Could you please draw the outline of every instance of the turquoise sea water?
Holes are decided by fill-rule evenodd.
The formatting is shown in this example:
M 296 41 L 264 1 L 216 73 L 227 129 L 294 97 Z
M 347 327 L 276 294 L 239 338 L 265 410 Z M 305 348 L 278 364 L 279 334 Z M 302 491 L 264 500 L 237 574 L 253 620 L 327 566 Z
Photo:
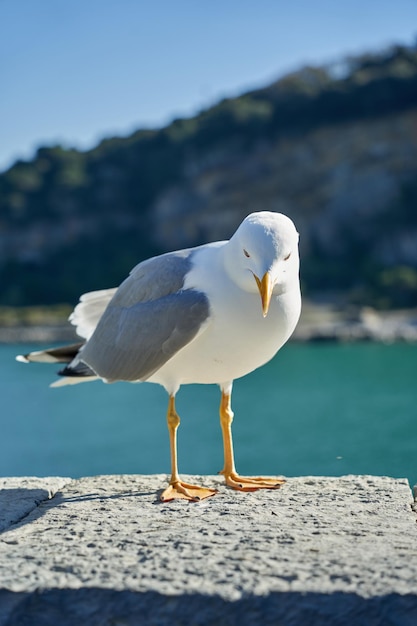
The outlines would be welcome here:
M 417 482 L 417 345 L 351 344 L 290 344 L 283 348 L 272 362 L 235 383 L 233 395 L 235 451 L 238 471 L 243 474 L 325 475 L 374 474 L 408 478 L 412 484 Z M 98 382 L 50 390 L 56 366 L 17 363 L 14 356 L 37 346 L 0 346 L 1 433 L 0 442 L 0 476 L 39 475 L 60 475 L 76 477 L 84 475 L 120 473 L 160 473 L 169 471 L 169 449 L 165 417 L 167 398 L 165 391 L 157 385 L 120 383 L 109 385 Z M 179 431 L 179 470 L 185 473 L 213 474 L 222 468 L 222 446 L 218 415 L 219 392 L 216 386 L 183 386 L 177 397 L 177 409 L 182 419 Z

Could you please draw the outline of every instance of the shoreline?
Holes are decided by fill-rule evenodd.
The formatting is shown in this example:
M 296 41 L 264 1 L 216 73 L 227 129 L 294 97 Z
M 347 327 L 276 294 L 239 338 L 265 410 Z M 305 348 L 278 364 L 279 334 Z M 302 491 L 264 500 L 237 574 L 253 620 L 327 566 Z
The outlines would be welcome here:
M 365 308 L 349 313 L 341 312 L 331 308 L 309 303 L 304 306 L 302 315 L 295 331 L 290 340 L 294 342 L 339 342 L 343 343 L 365 341 L 388 343 L 400 342 L 411 343 L 417 343 L 417 309 L 397 311 L 388 311 L 380 312 L 370 308 Z M 69 343 L 79 341 L 74 329 L 67 320 L 49 320 L 45 323 L 16 323 L 0 324 L 0 345 L 35 343 L 43 344 L 54 343 Z
M 417 343 L 417 310 L 380 311 L 367 307 L 345 313 L 329 308 L 308 304 L 303 312 L 299 323 L 292 338 L 293 341 L 308 342 L 323 342 L 328 341 L 344 343 L 366 341 L 386 343 L 402 342 L 407 343 Z

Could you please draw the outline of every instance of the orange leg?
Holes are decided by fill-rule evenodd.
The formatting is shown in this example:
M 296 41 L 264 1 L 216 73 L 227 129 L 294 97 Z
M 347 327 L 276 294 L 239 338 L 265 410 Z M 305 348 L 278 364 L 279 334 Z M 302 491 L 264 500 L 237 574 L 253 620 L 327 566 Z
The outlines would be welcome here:
M 242 477 L 238 475 L 235 468 L 233 446 L 231 427 L 234 415 L 231 406 L 231 395 L 222 391 L 220 407 L 220 422 L 222 430 L 224 453 L 224 468 L 220 473 L 224 475 L 226 484 L 234 489 L 241 491 L 255 491 L 259 489 L 278 489 L 285 481 L 277 478 L 263 477 Z
M 186 499 L 192 501 L 198 501 L 213 495 L 218 492 L 215 490 L 188 484 L 180 480 L 177 464 L 177 430 L 180 423 L 180 419 L 175 408 L 175 398 L 172 394 L 169 399 L 167 418 L 170 442 L 171 464 L 171 477 L 169 485 L 163 492 L 160 499 L 165 502 L 175 499 Z

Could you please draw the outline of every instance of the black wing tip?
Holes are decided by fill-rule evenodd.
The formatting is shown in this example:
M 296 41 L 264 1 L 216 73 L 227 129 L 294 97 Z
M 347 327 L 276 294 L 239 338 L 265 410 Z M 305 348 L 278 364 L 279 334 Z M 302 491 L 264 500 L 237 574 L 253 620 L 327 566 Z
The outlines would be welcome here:
M 97 376 L 95 372 L 84 363 L 81 361 L 74 366 L 69 365 L 58 371 L 59 376 L 78 378 L 95 377 Z
M 29 357 L 29 354 L 24 355 L 20 354 L 15 357 L 16 361 L 24 363 L 29 363 L 30 361 L 28 357 Z
M 77 355 L 84 344 L 82 343 L 78 343 L 74 344 L 68 345 L 62 347 L 54 348 L 49 348 L 15 356 L 17 361 L 25 363 L 35 362 L 42 363 L 70 363 Z

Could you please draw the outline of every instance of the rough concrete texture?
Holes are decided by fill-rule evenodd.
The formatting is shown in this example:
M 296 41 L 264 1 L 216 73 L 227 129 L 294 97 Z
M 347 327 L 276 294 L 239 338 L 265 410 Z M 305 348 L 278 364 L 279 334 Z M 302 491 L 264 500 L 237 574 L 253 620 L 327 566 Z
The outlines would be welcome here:
M 14 524 L 18 522 L 35 509 L 43 502 L 53 497 L 57 491 L 71 480 L 67 478 L 34 478 L 0 478 L 0 532 L 10 528 Z
M 292 478 L 279 490 L 242 494 L 225 488 L 220 477 L 185 477 L 189 480 L 220 488 L 217 496 L 196 504 L 182 501 L 160 504 L 156 494 L 164 484 L 166 476 L 106 476 L 79 479 L 3 479 L 0 497 L 2 532 L 0 539 L 0 626 L 145 625 L 276 625 L 285 626 L 330 624 L 356 626 L 382 625 L 415 626 L 417 622 L 417 527 L 410 489 L 406 480 L 366 476 Z

